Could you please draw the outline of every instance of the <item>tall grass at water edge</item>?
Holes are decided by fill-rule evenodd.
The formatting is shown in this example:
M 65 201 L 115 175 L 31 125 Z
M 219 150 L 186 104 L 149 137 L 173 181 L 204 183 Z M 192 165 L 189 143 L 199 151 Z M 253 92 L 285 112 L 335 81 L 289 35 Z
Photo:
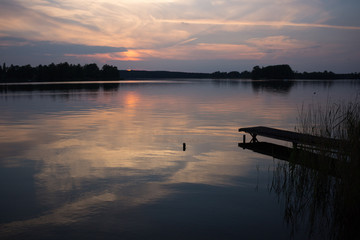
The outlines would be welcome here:
M 338 146 L 329 146 L 324 143 L 320 148 L 309 148 L 309 146 L 299 146 L 300 150 L 306 150 L 304 154 L 296 154 L 296 158 L 292 159 L 288 162 L 280 162 L 275 166 L 272 185 L 270 191 L 275 192 L 284 204 L 284 220 L 291 228 L 294 239 L 297 231 L 306 225 L 309 239 L 360 239 L 360 227 L 358 223 L 360 219 L 360 102 L 358 97 L 352 101 L 346 102 L 327 102 L 325 106 L 312 104 L 306 107 L 303 105 L 299 111 L 298 122 L 295 128 L 297 132 L 341 140 Z M 303 160 L 316 162 L 316 169 L 311 169 L 299 164 Z M 316 159 L 310 159 L 315 157 L 316 153 Z

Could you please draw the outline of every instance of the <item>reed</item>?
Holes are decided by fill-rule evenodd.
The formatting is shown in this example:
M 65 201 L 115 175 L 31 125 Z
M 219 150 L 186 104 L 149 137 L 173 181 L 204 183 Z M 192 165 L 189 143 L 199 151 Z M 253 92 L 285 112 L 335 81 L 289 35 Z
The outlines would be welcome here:
M 303 104 L 299 111 L 299 115 L 297 119 L 298 122 L 295 128 L 298 132 L 305 133 L 318 136 L 343 140 L 343 145 L 338 146 L 339 150 L 335 156 L 333 155 L 336 159 L 350 161 L 355 164 L 359 164 L 360 154 L 360 103 L 357 96 L 353 101 L 336 103 L 328 100 L 325 106 L 312 104 L 305 108 Z M 322 146 L 326 150 L 330 150 L 330 146 Z
M 299 132 L 318 136 L 343 140 L 341 145 L 334 151 L 334 146 L 322 146 L 316 149 L 310 149 L 306 146 L 300 146 L 302 152 L 288 162 L 280 162 L 275 166 L 271 191 L 275 192 L 284 204 L 284 221 L 291 226 L 293 237 L 296 233 L 297 229 L 307 224 L 308 238 L 341 239 L 360 239 L 360 230 L 358 226 L 360 215 L 360 104 L 357 98 L 352 101 L 336 103 L 328 101 L 325 106 L 312 104 L 306 107 L 303 105 L 299 111 L 298 123 L 295 129 Z M 296 163 L 305 159 L 317 161 L 320 170 L 309 169 Z M 332 168 L 336 171 L 335 175 L 321 169 L 329 169 L 330 163 Z M 305 153 L 307 152 L 316 153 L 318 159 L 308 159 L 315 155 Z

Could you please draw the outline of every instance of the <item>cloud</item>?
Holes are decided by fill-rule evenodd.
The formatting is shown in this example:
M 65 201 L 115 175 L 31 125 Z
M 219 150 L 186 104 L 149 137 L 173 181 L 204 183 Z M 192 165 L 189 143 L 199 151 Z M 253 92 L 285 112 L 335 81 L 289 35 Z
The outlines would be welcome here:
M 93 46 L 77 44 L 63 43 L 59 43 L 47 41 L 27 41 L 29 40 L 18 38 L 4 37 L 0 39 L 0 51 L 12 51 L 16 47 L 17 51 L 27 53 L 32 52 L 36 52 L 39 54 L 88 54 L 103 53 L 120 52 L 124 52 L 128 49 L 121 47 L 97 46 Z
M 127 49 L 122 47 L 96 46 L 83 45 L 79 44 L 64 43 L 60 43 L 45 41 L 29 41 L 25 39 L 18 38 L 2 37 L 0 40 L 0 56 L 8 56 L 4 61 L 10 61 L 17 58 L 25 61 L 20 64 L 37 63 L 42 63 L 42 61 L 39 62 L 35 60 L 40 58 L 49 59 L 54 59 L 50 62 L 59 61 L 65 61 L 65 59 L 61 60 L 62 57 L 78 57 L 86 58 L 86 56 L 93 55 L 105 56 L 113 54 L 119 54 L 127 52 Z M 102 63 L 106 63 L 107 60 L 112 58 L 103 57 Z
M 105 63 L 109 61 L 140 61 L 144 58 L 140 52 L 132 50 L 126 50 L 128 51 L 118 52 L 105 53 L 85 54 L 65 54 L 65 56 L 74 57 L 79 59 L 83 59 L 91 62 L 95 62 L 97 61 L 103 63 Z
M 31 0 L 27 1 L 3 0 L 0 4 L 0 38 L 8 37 L 23 39 L 12 43 L 3 39 L 0 46 L 14 46 L 7 52 L 12 54 L 15 50 L 17 55 L 3 55 L 5 59 L 24 59 L 21 52 L 38 51 L 40 57 L 43 52 L 59 56 L 76 59 L 94 59 L 100 61 L 148 61 L 149 65 L 155 59 L 191 60 L 196 59 L 219 60 L 230 59 L 257 59 L 266 57 L 275 52 L 281 56 L 300 52 L 294 51 L 317 45 L 336 45 L 344 49 L 352 47 L 351 55 L 358 50 L 356 43 L 348 44 L 350 39 L 357 39 L 360 33 L 359 18 L 355 12 L 348 9 L 358 9 L 360 2 L 348 2 L 337 5 L 324 0 L 226 0 L 135 0 L 131 1 L 119 0 L 45 0 Z M 268 46 L 263 46 L 255 39 L 265 39 L 269 45 L 271 41 L 277 41 L 285 51 Z M 275 39 L 274 36 L 287 36 L 287 38 Z M 286 46 L 292 44 L 296 46 L 294 50 Z M 334 48 L 327 48 L 330 52 Z M 15 44 L 19 47 L 16 51 Z
M 231 59 L 235 60 L 242 59 L 258 59 L 262 57 L 263 53 L 259 52 L 256 48 L 243 44 L 223 44 L 215 43 L 217 44 L 205 43 L 193 43 L 195 44 L 176 45 L 164 48 L 158 49 L 145 49 L 133 50 L 131 51 L 137 54 L 138 60 L 161 59 L 184 60 L 195 60 L 218 59 Z M 194 41 L 192 38 L 188 41 Z
M 239 26 L 254 26 L 283 27 L 290 27 L 313 28 L 330 28 L 337 29 L 356 30 L 360 30 L 360 26 L 349 26 L 331 25 L 327 24 L 307 23 L 298 23 L 282 21 L 237 21 L 218 19 L 158 19 L 158 21 L 166 23 L 170 23 L 191 24 L 206 25 Z
M 148 1 L 142 0 L 130 1 L 121 1 L 109 0 L 105 1 L 95 0 L 90 2 L 82 0 L 47 1 L 35 0 L 22 2 L 5 0 L 2 4 L 0 27 L 0 35 L 17 37 L 40 41 L 58 41 L 76 44 L 110 46 L 123 46 L 127 48 L 153 48 L 162 47 L 196 37 L 194 35 L 208 31 L 213 26 L 221 27 L 227 31 L 238 31 L 245 27 L 268 27 L 327 28 L 360 30 L 360 27 L 323 23 L 329 18 L 329 14 L 321 8 L 321 4 L 310 0 L 300 1 L 294 0 L 290 1 L 280 0 L 268 2 L 264 0 L 242 1 L 234 0 L 226 1 L 216 0 L 212 1 L 204 0 L 193 1 L 165 0 Z M 212 33 L 217 34 L 216 30 Z
M 256 47 L 259 51 L 264 53 L 268 57 L 275 58 L 279 58 L 279 57 L 292 55 L 301 52 L 303 54 L 306 52 L 313 51 L 314 48 L 318 47 L 315 43 L 308 41 L 302 41 L 290 38 L 289 36 L 285 36 L 281 35 L 282 36 L 271 36 L 263 38 L 253 38 L 246 41 L 251 46 Z

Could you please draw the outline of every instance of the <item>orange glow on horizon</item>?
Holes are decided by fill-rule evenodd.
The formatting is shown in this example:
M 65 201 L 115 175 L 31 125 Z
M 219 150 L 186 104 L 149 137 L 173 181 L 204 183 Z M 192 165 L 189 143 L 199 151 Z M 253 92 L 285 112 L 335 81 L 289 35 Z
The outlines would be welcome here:
M 135 50 L 129 50 L 125 52 L 101 53 L 93 54 L 65 54 L 65 56 L 75 57 L 79 58 L 90 59 L 95 59 L 101 62 L 106 62 L 110 60 L 123 61 L 138 61 L 142 60 L 141 55 L 142 54 Z

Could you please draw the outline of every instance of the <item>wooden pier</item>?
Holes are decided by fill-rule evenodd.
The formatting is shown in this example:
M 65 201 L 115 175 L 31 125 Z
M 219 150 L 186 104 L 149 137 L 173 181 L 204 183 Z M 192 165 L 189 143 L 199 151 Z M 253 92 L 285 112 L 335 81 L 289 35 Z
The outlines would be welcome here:
M 252 138 L 250 142 L 246 144 L 245 134 L 243 138 L 243 143 L 239 143 L 238 146 L 244 149 L 248 149 L 261 154 L 271 156 L 280 160 L 288 161 L 295 164 L 301 165 L 310 169 L 316 170 L 329 175 L 337 177 L 342 177 L 338 175 L 339 169 L 344 169 L 349 167 L 349 163 L 333 157 L 338 156 L 339 153 L 345 160 L 349 153 L 348 148 L 352 146 L 347 141 L 310 135 L 267 127 L 257 126 L 258 127 L 240 128 L 239 132 L 249 133 Z M 261 136 L 293 143 L 293 148 L 271 143 L 258 141 L 257 136 Z M 298 143 L 301 147 L 297 148 Z M 331 154 L 336 153 L 336 155 Z
M 245 132 L 250 134 L 252 138 L 250 142 L 258 142 L 257 136 L 261 136 L 289 142 L 292 142 L 295 148 L 298 144 L 302 144 L 306 145 L 320 147 L 325 147 L 333 149 L 337 149 L 341 146 L 346 146 L 346 142 L 342 140 L 335 139 L 316 136 L 313 135 L 300 133 L 284 130 L 261 126 L 256 127 L 240 128 L 238 132 Z M 245 135 L 243 141 L 245 144 Z

